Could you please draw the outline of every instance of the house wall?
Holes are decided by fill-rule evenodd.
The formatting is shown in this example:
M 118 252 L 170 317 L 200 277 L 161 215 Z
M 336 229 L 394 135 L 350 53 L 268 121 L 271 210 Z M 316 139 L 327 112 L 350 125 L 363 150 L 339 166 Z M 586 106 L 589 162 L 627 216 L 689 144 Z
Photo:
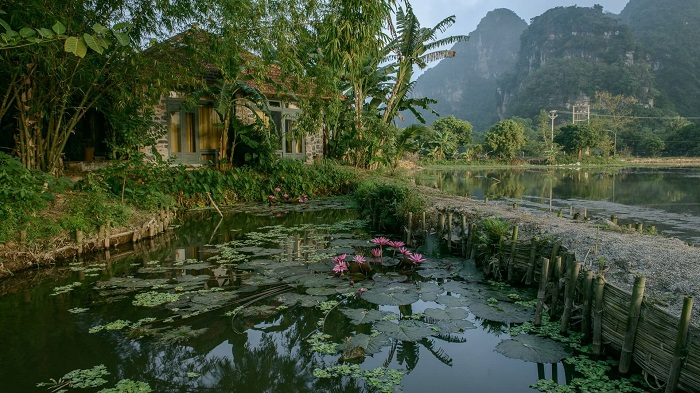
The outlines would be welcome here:
M 158 104 L 154 109 L 154 113 L 152 120 L 162 127 L 163 131 L 161 137 L 157 140 L 155 148 L 158 154 L 165 160 L 169 160 L 169 150 L 167 132 L 169 123 L 166 101 L 166 97 L 161 97 L 161 98 Z M 151 147 L 149 146 L 143 149 L 143 151 L 149 158 L 154 158 Z

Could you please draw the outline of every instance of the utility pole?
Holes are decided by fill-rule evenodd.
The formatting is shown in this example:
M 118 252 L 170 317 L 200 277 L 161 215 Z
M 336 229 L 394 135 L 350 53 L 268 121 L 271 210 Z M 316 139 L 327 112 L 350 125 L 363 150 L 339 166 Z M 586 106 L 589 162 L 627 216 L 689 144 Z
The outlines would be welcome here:
M 558 117 L 557 112 L 556 110 L 551 110 L 549 116 L 551 120 L 551 146 L 553 146 L 553 140 L 554 124 L 554 120 Z
M 582 105 L 574 105 L 572 109 L 573 115 L 572 123 L 575 124 L 579 123 L 584 122 L 590 123 L 590 105 L 586 104 Z

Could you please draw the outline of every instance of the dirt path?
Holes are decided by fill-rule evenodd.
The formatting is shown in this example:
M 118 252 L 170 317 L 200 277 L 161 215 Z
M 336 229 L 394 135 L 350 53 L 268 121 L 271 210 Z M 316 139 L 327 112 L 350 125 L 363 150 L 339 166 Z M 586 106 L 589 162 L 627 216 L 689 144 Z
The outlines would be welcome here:
M 606 220 L 601 220 L 590 222 L 576 221 L 568 217 L 557 217 L 555 213 L 526 211 L 494 202 L 486 203 L 467 198 L 447 195 L 429 187 L 419 187 L 422 194 L 428 198 L 430 209 L 434 211 L 457 210 L 473 217 L 483 217 L 494 216 L 508 220 L 519 225 L 519 239 L 529 239 L 535 236 L 557 238 L 569 252 L 575 253 L 576 260 L 594 269 L 601 257 L 611 269 L 606 273 L 606 280 L 631 292 L 634 276 L 640 274 L 646 276 L 645 302 L 656 304 L 676 315 L 680 315 L 684 296 L 700 297 L 700 248 L 691 246 L 680 240 L 656 235 L 643 234 L 621 228 Z M 692 323 L 700 327 L 700 310 L 695 306 Z M 594 253 L 597 244 L 598 254 Z

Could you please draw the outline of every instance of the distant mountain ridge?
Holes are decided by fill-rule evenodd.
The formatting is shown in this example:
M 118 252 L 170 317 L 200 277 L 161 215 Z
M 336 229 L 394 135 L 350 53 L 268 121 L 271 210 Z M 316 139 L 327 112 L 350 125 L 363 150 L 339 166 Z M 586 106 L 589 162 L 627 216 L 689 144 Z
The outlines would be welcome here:
M 592 101 L 596 92 L 602 91 L 634 97 L 645 106 L 678 111 L 681 115 L 692 116 L 700 112 L 700 47 L 693 43 L 700 41 L 700 0 L 631 0 L 619 16 L 604 12 L 603 7 L 556 7 L 532 19 L 530 26 L 510 10 L 500 9 L 489 12 L 471 35 L 470 41 L 454 45 L 457 57 L 442 61 L 417 79 L 413 94 L 416 98 L 425 96 L 439 100 L 434 109 L 442 116 L 452 115 L 471 122 L 476 130 L 484 130 L 499 120 L 515 116 L 532 118 L 542 109 L 566 109 L 575 104 Z M 430 124 L 435 115 L 425 118 Z

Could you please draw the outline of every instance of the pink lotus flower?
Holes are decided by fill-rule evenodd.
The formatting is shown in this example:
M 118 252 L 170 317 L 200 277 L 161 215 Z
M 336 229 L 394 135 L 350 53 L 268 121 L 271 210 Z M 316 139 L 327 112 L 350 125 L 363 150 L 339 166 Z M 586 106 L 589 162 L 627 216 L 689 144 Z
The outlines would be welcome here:
M 274 195 L 270 195 L 267 197 L 271 200 L 275 199 L 275 196 Z
M 409 261 L 413 262 L 414 264 L 418 264 L 424 262 L 425 260 L 424 256 L 421 254 L 416 253 L 408 256 Z
M 370 250 L 372 254 L 375 258 L 381 258 L 382 256 L 382 249 L 380 248 L 374 248 Z
M 332 259 L 332 262 L 337 263 L 344 262 L 347 257 L 347 254 L 344 254 L 337 256 Z
M 361 287 L 361 289 L 360 287 L 356 293 L 357 298 L 358 297 L 361 297 L 363 293 L 367 292 L 368 290 L 367 288 Z
M 405 243 L 401 241 L 389 241 L 388 244 L 391 247 L 396 249 L 405 245 Z
M 286 194 L 286 193 L 282 196 L 286 199 L 288 199 L 289 198 L 289 194 Z
M 357 263 L 361 264 L 366 262 L 366 258 L 364 256 L 360 255 L 356 255 L 353 257 L 353 261 L 357 262 Z
M 399 247 L 397 251 L 405 256 L 410 256 L 412 254 L 410 250 L 405 248 L 406 247 Z
M 372 239 L 369 241 L 380 246 L 389 244 L 390 240 L 384 237 L 378 237 L 376 238 Z
M 348 271 L 348 266 L 346 262 L 345 261 L 341 261 L 337 263 L 332 270 L 333 272 L 337 274 L 340 273 L 342 274 L 343 272 Z
M 275 192 L 280 192 L 281 190 L 281 188 L 277 187 L 276 189 L 275 187 Z
M 299 203 L 303 203 L 305 201 L 303 199 L 299 199 L 298 201 Z

